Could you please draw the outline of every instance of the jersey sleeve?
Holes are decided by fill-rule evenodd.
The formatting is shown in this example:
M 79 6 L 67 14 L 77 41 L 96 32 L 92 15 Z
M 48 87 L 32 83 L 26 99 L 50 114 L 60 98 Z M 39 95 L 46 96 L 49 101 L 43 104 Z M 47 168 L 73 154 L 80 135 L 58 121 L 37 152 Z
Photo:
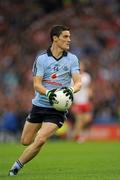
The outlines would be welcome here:
M 80 63 L 77 57 L 75 56 L 74 56 L 71 61 L 71 74 L 75 73 L 79 73 L 80 69 Z
M 44 74 L 44 65 L 43 61 L 44 63 L 43 58 L 39 57 L 37 57 L 33 65 L 32 72 L 34 77 L 35 76 L 43 76 Z

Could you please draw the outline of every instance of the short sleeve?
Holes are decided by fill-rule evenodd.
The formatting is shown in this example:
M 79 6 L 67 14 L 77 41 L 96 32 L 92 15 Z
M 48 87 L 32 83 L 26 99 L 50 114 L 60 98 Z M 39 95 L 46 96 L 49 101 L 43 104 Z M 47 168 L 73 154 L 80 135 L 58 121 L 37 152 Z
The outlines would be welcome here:
M 75 54 L 71 60 L 71 74 L 75 73 L 79 73 L 80 69 L 80 63 L 77 57 L 76 58 Z
M 44 74 L 44 63 L 42 62 L 44 62 L 42 58 L 41 57 L 37 57 L 33 65 L 32 72 L 34 77 L 35 76 L 43 76 Z

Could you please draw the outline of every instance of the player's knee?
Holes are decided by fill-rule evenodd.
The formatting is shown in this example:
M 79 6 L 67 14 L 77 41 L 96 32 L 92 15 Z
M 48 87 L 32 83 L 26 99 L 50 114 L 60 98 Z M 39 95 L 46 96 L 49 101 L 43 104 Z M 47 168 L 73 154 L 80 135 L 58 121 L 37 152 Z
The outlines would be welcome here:
M 46 140 L 46 137 L 41 137 L 38 142 L 39 145 L 41 145 L 45 144 Z
M 27 146 L 31 144 L 32 143 L 31 140 L 30 140 L 26 138 L 21 138 L 21 144 L 25 146 Z
M 47 140 L 46 137 L 39 137 L 36 141 L 36 145 L 38 148 L 45 144 L 46 140 Z

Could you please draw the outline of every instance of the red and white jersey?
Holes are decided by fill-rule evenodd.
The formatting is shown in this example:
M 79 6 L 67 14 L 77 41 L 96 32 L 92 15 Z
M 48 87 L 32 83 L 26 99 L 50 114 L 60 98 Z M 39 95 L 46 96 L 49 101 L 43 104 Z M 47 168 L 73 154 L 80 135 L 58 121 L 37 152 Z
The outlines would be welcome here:
M 91 83 L 91 76 L 86 72 L 85 72 L 81 74 L 81 80 L 82 86 L 79 92 L 75 93 L 74 96 L 74 104 L 84 104 L 89 103 L 89 86 Z

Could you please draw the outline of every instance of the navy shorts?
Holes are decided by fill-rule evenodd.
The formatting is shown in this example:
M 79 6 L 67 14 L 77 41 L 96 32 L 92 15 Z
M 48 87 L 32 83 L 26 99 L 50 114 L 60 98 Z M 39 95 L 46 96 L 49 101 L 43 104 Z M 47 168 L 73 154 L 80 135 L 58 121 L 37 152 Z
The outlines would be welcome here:
M 66 118 L 66 112 L 64 112 L 58 111 L 53 108 L 48 108 L 40 107 L 33 105 L 33 106 L 29 114 L 26 119 L 28 122 L 35 123 L 49 122 L 57 124 L 59 128 L 63 125 L 64 121 Z

